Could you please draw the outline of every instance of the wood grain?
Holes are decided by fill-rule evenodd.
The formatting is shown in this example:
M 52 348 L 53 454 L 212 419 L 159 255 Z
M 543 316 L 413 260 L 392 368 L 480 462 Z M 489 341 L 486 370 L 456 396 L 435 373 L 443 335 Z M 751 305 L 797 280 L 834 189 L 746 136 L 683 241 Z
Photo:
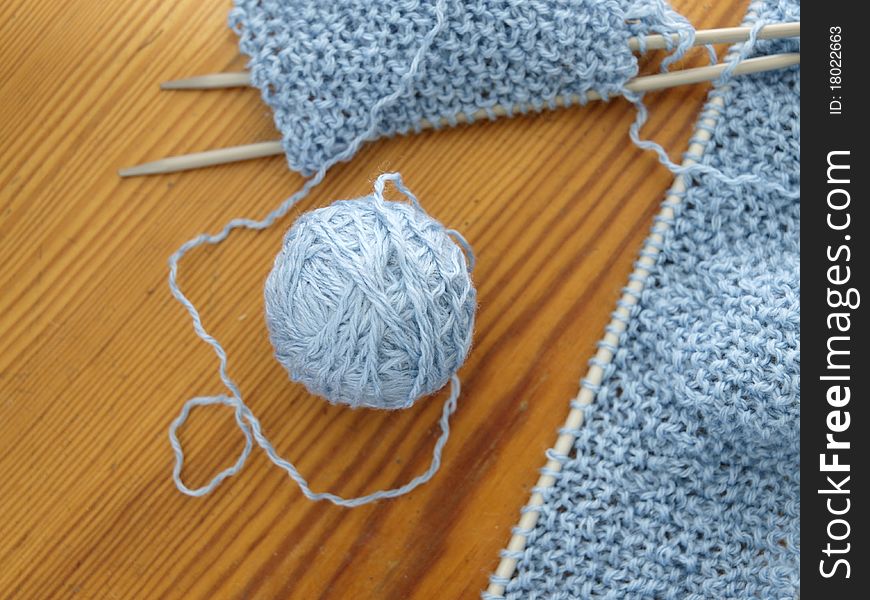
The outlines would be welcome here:
M 652 155 L 638 151 L 626 138 L 634 112 L 624 100 L 368 144 L 351 163 L 336 166 L 312 196 L 271 232 L 234 234 L 226 244 L 193 253 L 182 265 L 181 282 L 230 353 L 231 371 L 280 453 L 295 460 L 317 489 L 355 495 L 406 480 L 425 468 L 434 442 L 442 396 L 395 414 L 334 408 L 292 384 L 272 356 L 261 314 L 261 286 L 285 229 L 303 210 L 367 193 L 378 172 L 399 169 L 431 215 L 463 232 L 477 251 L 480 304 L 474 349 L 462 372 L 463 390 L 442 469 L 433 482 L 405 497 L 351 510 L 310 502 L 258 452 L 244 471 L 207 498 L 191 499 L 174 490 L 167 426 L 187 397 L 221 392 L 213 354 L 194 337 L 187 316 L 167 293 L 166 258 L 183 241 L 239 215 L 262 216 L 303 182 L 278 158 L 162 177 L 120 181 L 116 168 L 166 155 L 275 137 L 270 115 L 253 90 L 161 94 L 157 82 L 193 73 L 240 69 L 245 65 L 225 24 L 226 2 L 126 2 L 15 0 L 0 5 L 0 476 L 0 596 L 12 598 L 474 598 L 486 584 L 567 408 L 671 177 Z M 200 485 L 235 458 L 242 442 L 228 410 L 198 410 L 181 437 L 190 450 L 187 480 Z M 685 147 L 707 87 L 697 86 L 651 95 L 652 119 L 645 131 L 677 154 Z M 739 24 L 745 2 L 674 2 L 699 28 Z M 704 52 L 696 49 L 684 66 L 704 64 Z

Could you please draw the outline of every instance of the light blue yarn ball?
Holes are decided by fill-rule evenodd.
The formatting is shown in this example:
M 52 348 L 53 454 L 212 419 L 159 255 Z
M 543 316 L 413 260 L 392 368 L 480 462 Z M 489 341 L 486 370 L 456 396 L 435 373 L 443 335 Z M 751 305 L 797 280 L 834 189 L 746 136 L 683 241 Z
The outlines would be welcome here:
M 289 230 L 265 286 L 265 316 L 276 357 L 294 381 L 303 383 L 309 391 L 334 403 L 383 409 L 408 408 L 419 398 L 441 389 L 465 361 L 471 342 L 477 297 L 463 251 L 440 223 L 429 216 L 416 204 L 387 201 L 378 192 L 365 198 L 339 201 L 301 216 Z

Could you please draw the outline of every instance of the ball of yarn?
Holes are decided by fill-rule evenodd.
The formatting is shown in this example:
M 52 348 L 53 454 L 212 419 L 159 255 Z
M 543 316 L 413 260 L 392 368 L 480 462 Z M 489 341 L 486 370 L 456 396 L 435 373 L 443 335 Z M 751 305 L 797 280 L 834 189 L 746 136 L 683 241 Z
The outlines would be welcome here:
M 292 380 L 303 383 L 309 391 L 335 403 L 385 409 L 404 408 L 443 387 L 465 360 L 470 346 L 477 298 L 463 251 L 444 227 L 421 209 L 413 196 L 396 180 L 397 187 L 406 193 L 413 204 L 384 200 L 382 175 L 372 196 L 353 200 L 343 200 L 302 215 L 289 230 L 265 286 L 265 311 L 267 324 L 277 360 L 286 368 Z

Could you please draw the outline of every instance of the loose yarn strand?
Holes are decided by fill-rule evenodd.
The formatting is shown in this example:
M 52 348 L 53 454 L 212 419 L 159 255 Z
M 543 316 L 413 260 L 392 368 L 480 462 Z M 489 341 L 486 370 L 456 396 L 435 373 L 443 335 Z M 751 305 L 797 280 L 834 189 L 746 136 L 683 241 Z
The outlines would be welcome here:
M 726 68 L 720 76 L 713 84 L 717 86 L 720 86 L 732 78 L 734 71 L 739 64 L 749 56 L 756 46 L 759 32 L 763 29 L 767 22 L 763 20 L 759 20 L 754 23 L 749 32 L 749 36 L 746 42 L 741 45 L 739 50 L 728 62 Z
M 285 215 L 315 187 L 322 182 L 331 167 L 352 157 L 363 143 L 375 137 L 380 112 L 403 95 L 418 72 L 422 63 L 436 36 L 443 30 L 446 20 L 446 0 L 438 0 L 435 6 L 435 24 L 426 34 L 396 89 L 376 102 L 370 112 L 369 128 L 350 142 L 346 149 L 325 163 L 304 183 L 303 187 L 260 220 L 241 218 L 231 220 L 217 234 L 202 234 L 184 243 L 169 259 L 169 287 L 172 294 L 190 315 L 194 330 L 198 337 L 212 347 L 219 362 L 219 377 L 231 395 L 205 396 L 195 397 L 187 401 L 169 427 L 169 439 L 175 458 L 173 477 L 176 487 L 183 493 L 196 497 L 210 493 L 226 479 L 242 470 L 252 450 L 254 441 L 263 449 L 272 462 L 286 471 L 307 498 L 315 501 L 326 500 L 340 506 L 355 507 L 381 499 L 401 496 L 430 480 L 440 468 L 442 452 L 449 436 L 449 417 L 455 412 L 461 387 L 458 377 L 454 374 L 451 378 L 451 392 L 444 405 L 439 423 L 442 432 L 435 444 L 430 465 L 426 471 L 401 486 L 354 498 L 346 498 L 327 492 L 314 492 L 293 464 L 279 455 L 263 432 L 261 424 L 243 400 L 239 387 L 229 374 L 227 354 L 220 342 L 204 328 L 199 311 L 177 284 L 179 263 L 190 250 L 206 244 L 215 245 L 222 243 L 234 229 L 264 230 L 270 227 Z M 181 477 L 184 455 L 177 433 L 194 407 L 221 404 L 233 408 L 236 422 L 245 437 L 245 445 L 236 462 L 213 477 L 208 484 L 197 488 L 188 487 Z M 450 234 L 460 240 L 468 258 L 469 268 L 473 267 L 474 259 L 467 242 L 456 231 L 448 230 Z M 419 208 L 417 198 L 395 178 L 396 186 Z M 377 183 L 383 192 L 383 180 Z
M 398 173 L 392 173 L 379 176 L 374 185 L 375 197 L 382 200 L 385 189 L 385 185 L 386 181 L 392 181 L 397 190 L 408 198 L 412 205 L 418 209 L 423 210 L 415 194 L 406 186 Z M 448 228 L 445 232 L 449 235 L 460 245 L 464 252 L 468 263 L 467 267 L 469 272 L 473 271 L 476 264 L 476 257 L 471 246 L 461 233 L 457 230 Z
M 647 120 L 649 113 L 643 101 L 643 94 L 632 92 L 626 89 L 623 96 L 635 106 L 637 113 L 636 117 L 629 129 L 629 137 L 637 147 L 655 152 L 660 163 L 670 170 L 674 175 L 694 177 L 707 175 L 725 184 L 733 186 L 750 185 L 768 191 L 772 191 L 792 199 L 800 197 L 800 190 L 787 188 L 781 184 L 755 174 L 729 175 L 713 167 L 697 162 L 679 165 L 671 160 L 666 150 L 655 141 L 642 139 L 639 132 Z M 716 82 L 719 87 L 731 78 L 737 66 L 748 57 L 756 45 L 759 31 L 767 24 L 763 21 L 757 21 L 751 29 L 748 40 L 741 45 L 739 51 L 733 52 L 727 62 L 726 68 Z M 673 53 L 661 63 L 664 71 L 675 59 L 683 56 L 694 40 L 694 30 L 689 23 L 687 31 L 678 30 L 680 41 Z M 667 23 L 674 27 L 682 27 L 678 19 L 672 19 Z

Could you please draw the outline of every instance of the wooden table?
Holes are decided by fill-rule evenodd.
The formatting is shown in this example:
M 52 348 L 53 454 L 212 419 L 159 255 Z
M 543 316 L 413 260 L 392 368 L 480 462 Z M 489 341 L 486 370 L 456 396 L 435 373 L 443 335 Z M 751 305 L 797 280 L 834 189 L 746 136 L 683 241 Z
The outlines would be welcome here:
M 224 26 L 228 2 L 141 0 L 137 2 L 14 0 L 0 3 L 0 526 L 0 596 L 12 598 L 474 598 L 486 584 L 559 426 L 671 177 L 651 153 L 638 151 L 626 138 L 635 111 L 625 100 L 369 143 L 351 162 L 334 168 L 320 187 L 276 228 L 259 234 L 239 233 L 219 247 L 195 251 L 182 265 L 181 282 L 230 353 L 231 371 L 280 452 L 294 460 L 316 489 L 354 495 L 405 481 L 428 465 L 443 395 L 396 414 L 333 407 L 293 384 L 273 358 L 262 317 L 262 285 L 285 229 L 300 212 L 336 199 L 365 195 L 379 172 L 398 169 L 432 215 L 464 233 L 478 254 L 479 313 L 474 348 L 461 374 L 463 389 L 441 473 L 407 497 L 350 510 L 306 500 L 282 472 L 256 451 L 245 470 L 208 497 L 192 499 L 174 489 L 167 427 L 188 397 L 222 392 L 212 352 L 194 337 L 187 315 L 168 293 L 166 257 L 193 234 L 216 230 L 231 217 L 263 215 L 302 184 L 280 157 L 168 176 L 119 180 L 116 168 L 162 156 L 274 138 L 270 114 L 252 89 L 179 94 L 158 91 L 158 81 L 191 74 L 243 68 L 233 34 Z M 181 437 L 190 450 L 186 479 L 200 485 L 238 454 L 242 440 L 227 408 L 197 411 Z M 645 131 L 678 156 L 686 144 L 707 88 L 696 86 L 650 95 L 653 116 Z M 699 28 L 739 24 L 745 3 L 674 2 Z M 704 64 L 704 51 L 695 50 L 686 66 Z

